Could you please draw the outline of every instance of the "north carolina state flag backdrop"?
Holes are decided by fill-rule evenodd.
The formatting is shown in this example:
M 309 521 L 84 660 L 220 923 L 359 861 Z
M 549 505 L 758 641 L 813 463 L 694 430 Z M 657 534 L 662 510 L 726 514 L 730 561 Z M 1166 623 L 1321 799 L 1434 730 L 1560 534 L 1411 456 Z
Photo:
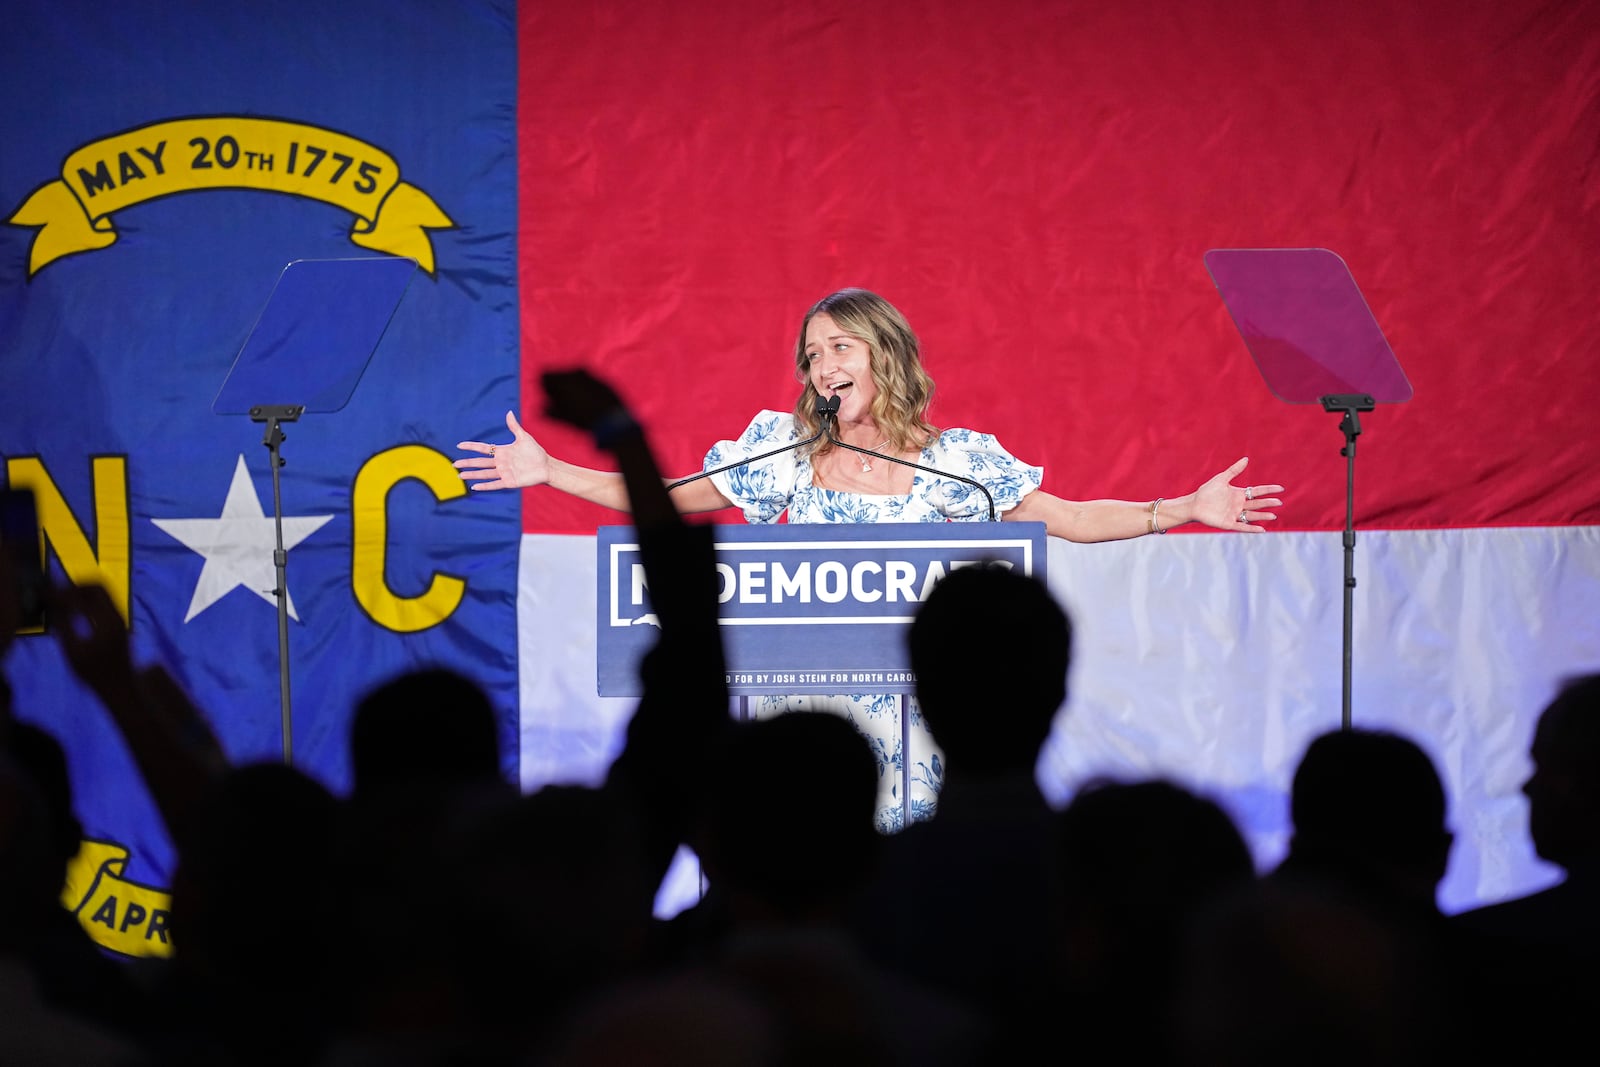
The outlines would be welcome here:
M 802 310 L 844 284 L 874 288 L 908 313 L 938 384 L 935 421 L 992 431 L 1064 498 L 1177 496 L 1245 454 L 1249 480 L 1290 486 L 1277 530 L 1261 538 L 1192 532 L 1103 546 L 1051 545 L 1050 580 L 1078 623 L 1072 693 L 1039 775 L 1058 800 L 1094 773 L 1171 775 L 1223 798 L 1267 863 L 1288 832 L 1282 794 L 1306 740 L 1339 724 L 1344 466 L 1336 417 L 1273 399 L 1224 308 L 1201 260 L 1209 248 L 1329 248 L 1345 259 L 1416 392 L 1364 417 L 1356 484 L 1355 719 L 1422 740 L 1447 778 L 1458 842 L 1444 899 L 1457 906 L 1548 878 L 1528 853 L 1519 795 L 1532 717 L 1562 675 L 1600 665 L 1600 551 L 1594 251 L 1600 247 L 1600 3 L 1211 1 L 1137 7 L 1065 2 L 426 2 L 210 6 L 29 0 L 1 37 L 0 444 L 10 480 L 52 485 L 50 565 L 78 579 L 124 568 L 137 654 L 166 662 L 202 697 L 235 755 L 271 759 L 277 743 L 275 610 L 254 580 L 216 582 L 223 558 L 263 567 L 258 523 L 271 498 L 259 427 L 208 407 L 284 262 L 384 253 L 427 259 L 348 410 L 289 429 L 284 506 L 303 538 L 290 554 L 297 731 L 308 767 L 341 786 L 349 699 L 388 668 L 437 659 L 478 671 L 507 708 L 506 751 L 525 785 L 597 775 L 615 750 L 628 704 L 594 696 L 594 527 L 623 518 L 551 493 L 449 495 L 454 442 L 498 437 L 512 408 L 558 456 L 603 465 L 584 439 L 539 417 L 538 370 L 583 364 L 614 379 L 646 423 L 670 471 L 697 469 L 707 446 L 795 395 L 789 355 Z M 170 857 L 151 808 L 108 724 L 78 704 L 47 638 L 25 638 L 5 665 L 23 703 L 67 740 L 85 823 L 123 853 L 93 853 L 132 884 L 163 886 Z M 218 565 L 174 532 L 216 522 Z

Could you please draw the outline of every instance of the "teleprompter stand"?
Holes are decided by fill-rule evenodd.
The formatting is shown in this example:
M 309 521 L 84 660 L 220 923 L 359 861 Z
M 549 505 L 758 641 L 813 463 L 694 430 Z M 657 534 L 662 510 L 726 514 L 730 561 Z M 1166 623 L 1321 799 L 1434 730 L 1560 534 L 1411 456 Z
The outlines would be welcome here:
M 1327 249 L 1216 249 L 1205 253 L 1205 265 L 1267 385 L 1279 399 L 1289 403 L 1319 403 L 1326 412 L 1339 414 L 1346 468 L 1346 510 L 1343 538 L 1342 729 L 1352 728 L 1352 704 L 1355 523 L 1354 500 L 1356 441 L 1362 430 L 1358 414 L 1373 411 L 1377 402 L 1400 403 L 1412 397 L 1411 387 L 1343 259 Z
M 293 764 L 288 627 L 290 613 L 280 474 L 284 423 L 297 422 L 303 414 L 334 412 L 345 407 L 398 307 L 417 265 L 414 259 L 400 257 L 292 261 L 283 268 L 265 305 L 211 407 L 215 414 L 247 414 L 253 422 L 266 424 L 262 444 L 269 449 L 275 531 L 275 596 L 278 612 L 279 674 L 283 760 Z

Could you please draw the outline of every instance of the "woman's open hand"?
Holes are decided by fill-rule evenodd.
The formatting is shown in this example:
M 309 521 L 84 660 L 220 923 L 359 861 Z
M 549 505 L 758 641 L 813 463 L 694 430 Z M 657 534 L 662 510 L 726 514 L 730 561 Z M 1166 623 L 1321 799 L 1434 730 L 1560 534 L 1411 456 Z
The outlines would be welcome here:
M 1284 486 L 1275 484 L 1236 486 L 1231 483 L 1248 465 L 1248 458 L 1241 458 L 1227 469 L 1214 476 L 1197 489 L 1194 495 L 1192 515 L 1195 520 L 1218 529 L 1242 532 L 1264 532 L 1263 522 L 1275 520 L 1277 516 L 1271 509 L 1282 506 L 1282 500 L 1276 495 L 1284 492 Z
M 482 454 L 455 460 L 454 466 L 460 470 L 462 479 L 473 483 L 471 489 L 480 491 L 527 487 L 545 484 L 550 479 L 550 457 L 544 448 L 520 425 L 513 412 L 507 412 L 506 423 L 513 436 L 512 441 L 501 445 L 467 440 L 457 444 L 458 449 Z

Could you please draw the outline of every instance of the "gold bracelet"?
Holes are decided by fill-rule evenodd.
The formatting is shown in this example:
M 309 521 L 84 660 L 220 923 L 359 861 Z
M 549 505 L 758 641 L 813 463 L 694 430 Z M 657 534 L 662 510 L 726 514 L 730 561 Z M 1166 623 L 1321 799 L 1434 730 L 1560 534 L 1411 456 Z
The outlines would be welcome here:
M 1166 530 L 1159 527 L 1157 523 L 1159 507 L 1164 499 L 1158 497 L 1152 503 L 1150 507 L 1150 512 L 1148 520 L 1148 532 L 1154 534 L 1165 534 Z

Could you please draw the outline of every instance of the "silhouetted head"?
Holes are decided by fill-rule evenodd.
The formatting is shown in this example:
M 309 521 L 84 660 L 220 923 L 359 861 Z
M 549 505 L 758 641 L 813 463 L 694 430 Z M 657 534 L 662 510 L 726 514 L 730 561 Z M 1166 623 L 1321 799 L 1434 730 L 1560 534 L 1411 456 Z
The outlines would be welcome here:
M 1225 892 L 1252 881 L 1255 871 L 1249 849 L 1228 815 L 1214 803 L 1167 781 L 1100 783 L 1085 788 L 1057 817 L 1057 849 L 1064 939 L 1062 955 L 1071 988 L 1081 991 L 1124 986 L 1130 980 L 1142 983 L 1152 997 L 1166 988 L 1182 934 L 1195 915 Z
M 1592 862 L 1600 855 L 1600 674 L 1592 674 L 1569 681 L 1540 715 L 1531 749 L 1533 772 L 1522 788 L 1530 803 L 1529 827 L 1537 855 L 1550 862 L 1567 867 L 1583 859 Z
M 1430 901 L 1445 872 L 1453 836 L 1446 827 L 1446 795 L 1440 778 L 1429 756 L 1411 740 L 1390 732 L 1350 729 L 1323 734 L 1309 745 L 1294 776 L 1291 793 L 1292 838 L 1289 857 L 1296 864 L 1362 880 L 1376 877 L 1410 895 L 1425 896 Z
M 931 733 L 946 753 L 952 773 L 961 776 L 1032 771 L 1066 693 L 1066 678 L 1070 657 L 1072 626 L 1044 583 L 996 562 L 954 570 L 935 586 L 919 610 L 909 632 L 910 661 L 917 678 L 917 695 Z
M 708 871 L 725 888 L 761 903 L 770 913 L 793 918 L 830 915 L 873 874 L 880 839 L 875 827 L 878 767 L 865 740 L 847 720 L 823 712 L 794 712 L 771 719 L 734 724 L 724 736 L 707 790 L 702 850 Z
M 1221 891 L 1249 881 L 1255 874 L 1249 849 L 1229 817 L 1217 804 L 1170 782 L 1154 780 L 1131 783 L 1095 783 L 1078 793 L 1058 817 L 1058 847 L 1063 869 L 1063 884 L 1071 898 L 1106 916 L 1134 925 L 1161 924 L 1182 918 Z
M 358 703 L 351 731 L 351 757 L 355 793 L 362 794 L 396 788 L 471 786 L 499 778 L 499 752 L 494 711 L 483 689 L 469 678 L 448 669 L 432 668 L 408 672 L 372 690 Z

